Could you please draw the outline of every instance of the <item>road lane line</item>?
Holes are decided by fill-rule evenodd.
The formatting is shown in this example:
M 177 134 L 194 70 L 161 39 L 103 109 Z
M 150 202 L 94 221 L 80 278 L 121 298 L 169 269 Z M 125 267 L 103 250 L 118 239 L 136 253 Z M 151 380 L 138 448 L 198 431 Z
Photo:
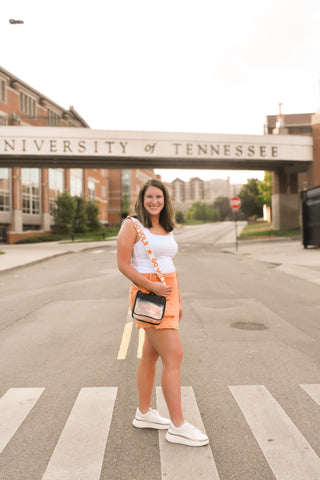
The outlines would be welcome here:
M 320 407 L 320 384 L 300 384 L 300 387 L 317 403 Z
M 266 388 L 264 385 L 249 385 L 247 386 L 231 386 L 229 388 L 241 410 L 277 480 L 319 480 L 320 476 L 320 459 L 292 421 Z
M 210 445 L 199 447 L 191 447 L 170 443 L 165 440 L 166 431 L 159 430 L 159 441 L 161 465 L 161 476 L 162 480 L 193 480 L 197 479 L 206 480 L 219 480 L 219 476 L 216 467 Z M 192 387 L 181 387 L 182 404 L 185 417 L 191 423 L 205 433 L 205 430 L 197 404 L 193 389 Z M 168 410 L 163 395 L 161 387 L 156 387 L 157 403 L 158 412 L 163 416 L 168 417 Z
M 140 359 L 141 359 L 145 336 L 145 331 L 142 327 L 140 330 L 139 328 L 139 338 L 137 354 L 137 358 Z
M 128 349 L 130 342 L 132 332 L 133 322 L 129 313 L 128 311 L 128 313 L 127 321 L 125 324 L 121 342 L 117 358 L 119 360 L 124 360 L 126 357 Z
M 0 400 L 0 453 L 1 453 L 36 403 L 46 388 L 10 388 L 3 396 Z
M 82 388 L 76 400 L 50 460 L 42 480 L 99 480 L 101 471 L 105 448 L 109 432 L 113 409 L 117 394 L 118 387 L 97 387 L 95 388 Z

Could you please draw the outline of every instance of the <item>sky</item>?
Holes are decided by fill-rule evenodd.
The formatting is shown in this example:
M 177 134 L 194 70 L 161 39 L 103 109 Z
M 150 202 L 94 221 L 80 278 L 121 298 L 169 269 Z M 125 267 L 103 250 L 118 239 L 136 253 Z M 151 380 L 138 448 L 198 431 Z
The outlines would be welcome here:
M 1 4 L 0 29 L 3 41 L 0 56 L 0 65 L 66 109 L 72 105 L 93 129 L 117 130 L 244 134 L 262 134 L 267 115 L 277 114 L 280 101 L 283 114 L 315 112 L 320 106 L 320 0 L 134 0 L 10 0 Z M 232 183 L 245 182 L 247 178 L 263 178 L 263 172 L 161 170 L 163 180 L 170 181 L 177 177 L 186 180 L 194 175 L 205 179 L 230 177 Z M 24 20 L 23 25 L 10 25 L 11 18 Z

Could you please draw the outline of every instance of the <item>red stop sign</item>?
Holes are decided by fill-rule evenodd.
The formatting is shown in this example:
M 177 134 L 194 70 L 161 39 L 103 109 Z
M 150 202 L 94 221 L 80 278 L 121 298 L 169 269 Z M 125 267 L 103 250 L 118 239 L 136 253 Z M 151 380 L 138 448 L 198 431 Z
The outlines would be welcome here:
M 231 208 L 235 211 L 238 211 L 241 205 L 241 201 L 239 197 L 236 196 L 230 199 L 230 204 Z

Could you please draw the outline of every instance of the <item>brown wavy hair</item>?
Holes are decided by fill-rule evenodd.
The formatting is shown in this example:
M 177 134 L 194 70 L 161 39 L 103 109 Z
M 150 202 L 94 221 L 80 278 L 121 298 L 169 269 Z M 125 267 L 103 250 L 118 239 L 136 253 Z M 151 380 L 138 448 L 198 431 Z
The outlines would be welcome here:
M 145 228 L 151 228 L 152 225 L 149 214 L 146 210 L 144 206 L 144 199 L 145 193 L 148 187 L 151 186 L 158 188 L 163 192 L 164 198 L 164 207 L 160 213 L 159 220 L 160 225 L 168 232 L 170 232 L 174 229 L 175 225 L 175 214 L 172 202 L 168 192 L 167 188 L 159 179 L 151 178 L 142 186 L 139 192 L 137 200 L 135 206 L 135 216 L 138 218 Z

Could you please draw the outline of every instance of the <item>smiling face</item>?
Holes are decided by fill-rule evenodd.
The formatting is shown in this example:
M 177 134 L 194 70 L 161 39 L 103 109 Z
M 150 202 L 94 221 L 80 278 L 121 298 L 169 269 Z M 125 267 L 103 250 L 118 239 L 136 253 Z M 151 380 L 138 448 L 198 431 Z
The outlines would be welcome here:
M 150 216 L 159 216 L 161 211 L 164 207 L 164 195 L 161 189 L 158 188 L 150 185 L 146 190 L 144 196 L 144 207 Z

